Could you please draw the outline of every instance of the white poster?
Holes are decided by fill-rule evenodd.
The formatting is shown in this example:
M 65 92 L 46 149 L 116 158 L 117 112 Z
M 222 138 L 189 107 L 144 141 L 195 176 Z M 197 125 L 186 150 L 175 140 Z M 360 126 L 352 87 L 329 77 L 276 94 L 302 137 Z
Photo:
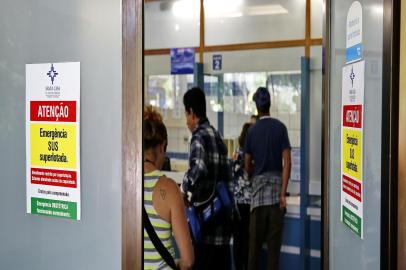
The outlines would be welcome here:
M 347 14 L 346 29 L 346 63 L 351 63 L 362 59 L 363 57 L 362 32 L 363 31 L 362 8 L 362 4 L 358 1 L 354 1 L 351 6 Z
M 26 64 L 26 191 L 27 213 L 80 220 L 81 216 L 80 165 L 80 63 L 76 62 L 66 63 Z
M 292 164 L 291 169 L 291 173 L 290 180 L 292 181 L 299 182 L 301 177 L 301 157 L 300 159 L 301 153 L 301 148 L 297 148 L 295 147 L 291 149 L 291 162 Z
M 365 180 L 363 177 L 363 139 L 364 105 L 364 81 L 365 61 L 362 61 L 344 66 L 342 70 L 342 106 L 341 129 L 341 201 L 341 221 L 346 225 L 357 235 L 362 239 L 364 231 L 363 228 L 364 222 L 363 213 L 363 209 L 365 186 Z

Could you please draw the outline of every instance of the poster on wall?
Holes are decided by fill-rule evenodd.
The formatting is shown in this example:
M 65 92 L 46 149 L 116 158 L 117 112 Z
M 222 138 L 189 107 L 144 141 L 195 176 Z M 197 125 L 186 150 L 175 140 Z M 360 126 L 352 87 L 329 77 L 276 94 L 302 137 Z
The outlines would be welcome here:
M 80 62 L 72 62 L 68 63 L 26 64 L 26 193 L 27 213 L 78 220 L 81 218 L 80 165 Z
M 173 48 L 170 50 L 171 62 L 171 73 L 172 75 L 181 74 L 193 74 L 194 72 L 195 60 L 195 49 L 193 48 Z
M 301 158 L 300 160 L 301 152 L 301 148 L 299 147 L 292 147 L 291 152 L 291 160 L 292 162 L 290 180 L 296 182 L 300 182 L 301 174 L 300 175 L 301 165 Z
M 341 217 L 341 221 L 352 231 L 359 237 L 363 239 L 364 228 L 363 230 L 364 220 L 363 211 L 365 180 L 363 177 L 363 140 L 364 106 L 364 81 L 365 61 L 361 61 L 344 66 L 342 70 L 342 106 L 341 129 Z
M 346 63 L 350 63 L 355 62 L 363 58 L 362 29 L 362 4 L 358 1 L 352 2 L 352 4 L 347 14 L 346 29 Z

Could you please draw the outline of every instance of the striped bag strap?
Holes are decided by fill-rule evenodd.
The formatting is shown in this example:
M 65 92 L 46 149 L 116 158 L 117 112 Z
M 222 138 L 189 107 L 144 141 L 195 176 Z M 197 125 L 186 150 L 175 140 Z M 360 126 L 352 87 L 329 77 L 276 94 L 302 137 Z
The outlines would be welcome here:
M 143 207 L 143 212 L 144 226 L 151 241 L 155 247 L 156 249 L 164 260 L 172 269 L 177 270 L 179 270 L 178 269 L 172 256 L 169 252 L 165 247 L 162 242 L 157 235 L 155 230 L 152 225 L 147 213 L 145 207 Z

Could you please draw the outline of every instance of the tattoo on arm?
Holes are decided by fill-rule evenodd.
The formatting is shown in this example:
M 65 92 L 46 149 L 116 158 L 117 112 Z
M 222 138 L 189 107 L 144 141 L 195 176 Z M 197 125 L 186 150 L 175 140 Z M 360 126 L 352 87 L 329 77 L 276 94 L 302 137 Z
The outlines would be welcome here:
M 166 190 L 164 189 L 160 189 L 160 193 L 162 200 L 165 200 L 166 196 Z

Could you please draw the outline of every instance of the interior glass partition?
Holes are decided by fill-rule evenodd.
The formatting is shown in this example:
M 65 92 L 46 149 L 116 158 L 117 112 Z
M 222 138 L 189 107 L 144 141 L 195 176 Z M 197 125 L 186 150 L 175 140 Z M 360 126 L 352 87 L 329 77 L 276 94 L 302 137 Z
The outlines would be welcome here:
M 285 124 L 287 128 L 291 144 L 295 157 L 300 155 L 300 126 L 301 104 L 301 77 L 300 72 L 294 71 L 286 72 L 256 72 L 234 73 L 226 73 L 219 75 L 223 83 L 223 90 L 220 90 L 221 94 L 220 98 L 223 102 L 224 106 L 223 114 L 224 120 L 224 137 L 227 144 L 230 158 L 238 145 L 238 140 L 243 124 L 251 121 L 250 117 L 257 114 L 255 103 L 253 101 L 253 96 L 258 87 L 263 86 L 267 87 L 271 95 L 271 100 L 272 104 L 270 110 L 271 116 L 279 120 Z M 299 161 L 295 160 L 296 161 L 292 170 L 292 177 L 288 189 L 291 193 L 297 195 L 300 191 L 299 187 L 300 175 L 297 174 L 297 170 L 300 169 L 300 164 L 296 164 Z
M 289 1 L 279 0 L 258 0 L 254 1 L 232 0 L 205 0 L 205 39 L 206 45 L 217 45 L 256 42 L 305 39 L 305 13 L 306 0 L 293 0 Z
M 167 155 L 171 160 L 171 170 L 185 172 L 187 168 L 187 160 L 189 145 L 189 140 L 191 135 L 186 125 L 186 120 L 184 112 L 183 99 L 184 94 L 193 84 L 194 79 L 192 74 L 184 75 L 166 75 L 151 75 L 146 77 L 145 100 L 145 105 L 151 105 L 159 110 L 167 127 L 168 137 Z M 175 179 L 179 184 L 183 176 L 180 175 Z
M 200 11 L 200 0 L 178 0 L 176 1 L 149 1 L 144 5 L 145 31 L 145 48 L 150 49 L 185 47 L 195 47 L 199 46 Z

